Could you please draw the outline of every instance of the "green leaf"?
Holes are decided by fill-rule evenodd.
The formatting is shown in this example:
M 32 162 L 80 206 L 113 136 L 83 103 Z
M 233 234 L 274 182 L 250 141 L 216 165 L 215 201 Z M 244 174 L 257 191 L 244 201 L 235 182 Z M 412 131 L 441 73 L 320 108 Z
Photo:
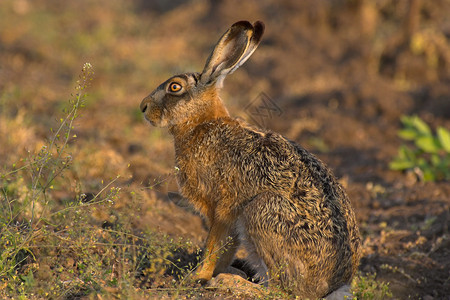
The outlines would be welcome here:
M 416 155 L 413 150 L 412 150 L 405 145 L 402 145 L 399 147 L 397 159 L 398 158 L 399 159 L 412 161 L 416 161 Z
M 421 157 L 420 158 L 419 157 L 415 163 L 415 166 L 417 166 L 421 169 L 423 170 L 424 169 L 429 168 L 429 164 L 425 158 Z
M 424 136 L 417 138 L 415 141 L 416 146 L 420 148 L 422 150 L 428 153 L 436 153 L 440 150 L 440 146 L 438 141 L 432 136 Z
M 436 177 L 434 172 L 430 169 L 429 168 L 424 170 L 423 171 L 423 180 L 426 181 L 435 181 Z
M 432 133 L 430 127 L 422 120 L 417 116 L 414 116 L 413 119 L 413 126 L 421 133 L 425 135 L 432 135 Z
M 397 160 L 398 159 L 406 160 L 408 158 L 408 154 L 407 153 L 408 149 L 405 145 L 401 145 L 398 150 Z
M 417 131 L 411 128 L 406 128 L 408 129 L 403 129 L 398 131 L 398 136 L 403 139 L 406 140 L 413 140 L 418 137 Z
M 432 154 L 430 158 L 431 162 L 433 166 L 439 166 L 443 164 L 443 162 L 438 154 Z
M 443 127 L 439 127 L 437 130 L 437 135 L 440 143 L 443 149 L 448 153 L 450 153 L 450 132 L 448 131 L 444 128 Z
M 401 121 L 405 127 L 413 128 L 414 126 L 414 120 L 413 122 L 414 116 L 408 116 L 404 115 L 402 116 L 401 117 Z
M 392 170 L 397 170 L 397 171 L 401 170 L 405 170 L 410 169 L 414 167 L 414 163 L 412 161 L 397 159 L 399 160 L 395 160 L 389 163 L 389 168 Z

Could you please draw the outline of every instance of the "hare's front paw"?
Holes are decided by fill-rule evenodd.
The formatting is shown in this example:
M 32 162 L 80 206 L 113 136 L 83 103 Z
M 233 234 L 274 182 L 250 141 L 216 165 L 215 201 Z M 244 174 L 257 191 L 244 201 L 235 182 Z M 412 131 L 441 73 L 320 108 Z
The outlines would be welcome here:
M 239 275 L 225 273 L 221 273 L 208 282 L 208 286 L 216 289 L 224 291 L 227 293 L 231 291 L 235 296 L 240 296 L 243 298 L 266 298 L 267 292 L 261 285 L 253 283 L 243 278 Z
M 194 276 L 193 281 L 194 279 L 194 284 L 197 286 L 203 286 L 207 285 L 207 283 L 211 280 L 208 280 L 204 278 L 197 278 L 197 276 Z
M 194 273 L 194 274 L 192 278 L 195 283 L 201 285 L 205 285 L 211 281 L 212 277 L 213 276 L 208 274 L 210 273 L 205 271 L 205 268 L 201 268 L 198 272 Z M 226 274 L 227 273 L 231 275 L 236 275 L 244 279 L 248 279 L 246 273 L 239 269 L 235 268 L 231 266 L 228 266 L 225 272 L 220 274 Z M 217 276 L 221 275 L 219 274 Z
M 203 265 L 193 274 L 192 278 L 195 282 L 199 284 L 204 285 L 209 281 L 211 280 L 212 276 L 212 272 L 208 271 L 206 267 Z

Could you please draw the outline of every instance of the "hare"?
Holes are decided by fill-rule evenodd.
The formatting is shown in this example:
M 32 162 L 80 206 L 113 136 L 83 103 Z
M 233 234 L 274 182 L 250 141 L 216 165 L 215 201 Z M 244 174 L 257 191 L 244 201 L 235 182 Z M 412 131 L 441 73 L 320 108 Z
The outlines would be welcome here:
M 174 139 L 177 179 L 181 194 L 206 218 L 210 228 L 206 243 L 205 257 L 194 278 L 202 282 L 208 281 L 213 277 L 228 270 L 239 244 L 246 247 L 249 262 L 253 264 L 261 281 L 275 281 L 302 299 L 324 297 L 348 284 L 357 270 L 360 257 L 360 238 L 354 214 L 346 194 L 331 172 L 321 161 L 294 142 L 270 130 L 256 129 L 230 116 L 219 95 L 225 77 L 233 72 L 247 60 L 259 45 L 264 31 L 264 24 L 259 21 L 252 24 L 247 21 L 239 21 L 231 26 L 219 40 L 209 57 L 202 73 L 187 73 L 171 77 L 143 99 L 140 108 L 148 122 L 155 126 L 168 128 Z

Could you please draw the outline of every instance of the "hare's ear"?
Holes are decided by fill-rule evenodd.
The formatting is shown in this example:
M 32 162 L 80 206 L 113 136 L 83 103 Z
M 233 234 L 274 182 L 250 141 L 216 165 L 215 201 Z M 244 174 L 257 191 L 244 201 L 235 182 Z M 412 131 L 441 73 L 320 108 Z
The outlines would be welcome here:
M 260 42 L 264 31 L 264 24 L 259 21 L 255 22 L 253 25 L 247 21 L 239 21 L 231 26 L 220 39 L 206 62 L 205 66 L 200 78 L 201 82 L 206 85 L 215 84 L 219 87 L 221 87 L 225 77 L 233 72 L 247 60 L 256 49 Z

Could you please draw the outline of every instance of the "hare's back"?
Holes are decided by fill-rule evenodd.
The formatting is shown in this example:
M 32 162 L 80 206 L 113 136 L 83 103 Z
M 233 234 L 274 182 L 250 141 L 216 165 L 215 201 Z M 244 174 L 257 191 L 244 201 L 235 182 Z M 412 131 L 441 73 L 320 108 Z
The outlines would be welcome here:
M 250 175 L 255 180 L 269 179 L 275 189 L 278 185 L 286 191 L 285 183 L 292 187 L 295 182 L 301 182 L 306 185 L 313 186 L 335 195 L 340 193 L 334 190 L 334 188 L 338 185 L 330 170 L 315 156 L 296 143 L 286 138 L 279 134 L 269 130 L 257 129 L 246 124 L 232 119 L 227 119 L 223 120 L 217 120 L 217 124 L 212 124 L 209 136 L 204 140 L 208 141 L 209 151 L 220 153 L 220 164 L 229 164 L 229 168 L 233 168 L 238 169 L 240 175 L 245 176 Z M 251 175 L 246 173 L 251 171 Z M 333 190 L 329 190 L 331 186 Z M 212 143 L 209 141 L 216 141 Z

